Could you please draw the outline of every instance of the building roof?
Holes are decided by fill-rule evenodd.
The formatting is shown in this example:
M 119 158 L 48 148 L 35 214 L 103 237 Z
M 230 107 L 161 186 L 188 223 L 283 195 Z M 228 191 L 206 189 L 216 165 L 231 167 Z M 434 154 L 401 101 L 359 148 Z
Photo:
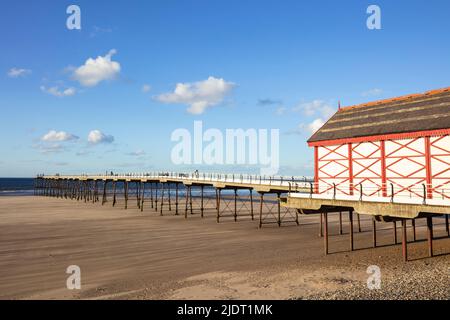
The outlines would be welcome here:
M 316 131 L 308 141 L 309 144 L 316 143 L 321 141 L 340 140 L 358 138 L 379 136 L 446 129 L 450 129 L 450 87 L 431 91 L 421 94 L 415 94 L 358 105 L 341 108 L 317 131 Z

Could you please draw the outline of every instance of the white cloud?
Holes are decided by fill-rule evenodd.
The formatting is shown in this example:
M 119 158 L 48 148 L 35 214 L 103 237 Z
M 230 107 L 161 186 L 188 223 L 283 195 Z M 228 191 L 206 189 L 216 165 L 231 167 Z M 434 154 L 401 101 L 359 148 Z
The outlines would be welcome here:
M 143 93 L 149 93 L 147 92 L 151 91 L 151 86 L 149 84 L 145 84 L 141 87 L 143 88 L 141 89 Z
M 79 139 L 79 137 L 75 135 L 63 131 L 59 131 L 51 130 L 40 139 L 43 141 L 50 142 L 54 142 L 59 141 L 57 142 L 71 141 Z
M 95 86 L 102 81 L 107 80 L 111 80 L 115 78 L 120 73 L 121 67 L 119 63 L 111 60 L 112 56 L 116 54 L 116 50 L 112 49 L 104 56 L 98 56 L 96 59 L 90 58 L 86 60 L 85 64 L 75 69 L 73 73 L 73 78 L 81 83 L 80 84 L 87 87 L 91 87 Z
M 12 78 L 24 77 L 30 74 L 31 74 L 32 71 L 28 69 L 20 68 L 14 68 L 16 67 L 12 68 L 8 71 L 7 75 Z
M 323 126 L 325 122 L 320 118 L 317 118 L 307 126 L 307 127 L 311 134 L 315 133 L 318 130 Z
M 322 100 L 315 100 L 306 103 L 302 103 L 297 106 L 293 108 L 293 111 L 299 111 L 304 113 L 305 115 L 310 116 L 318 115 L 322 117 L 323 118 L 328 118 L 332 116 L 335 112 L 336 108 L 331 107 L 330 104 Z
M 108 143 L 112 143 L 114 141 L 114 137 L 112 135 L 108 135 L 98 130 L 93 130 L 89 132 L 88 137 L 88 142 L 92 144 Z
M 179 103 L 180 104 L 185 104 L 190 107 L 186 110 L 190 113 L 195 114 L 201 114 L 209 107 L 211 107 L 221 103 L 227 94 L 231 92 L 235 84 L 231 82 L 228 82 L 221 78 L 210 77 L 207 80 L 190 83 L 178 83 L 173 93 L 168 93 L 162 94 L 156 97 L 158 101 L 169 104 Z
M 61 89 L 57 86 L 49 87 L 41 86 L 40 88 L 43 92 L 59 97 L 64 97 L 71 96 L 75 95 L 76 91 L 76 89 L 72 87 L 67 88 L 65 89 Z
M 382 94 L 383 92 L 383 90 L 378 88 L 373 88 L 375 89 L 371 89 L 367 91 L 361 93 L 361 94 L 363 97 L 374 96 L 378 96 Z

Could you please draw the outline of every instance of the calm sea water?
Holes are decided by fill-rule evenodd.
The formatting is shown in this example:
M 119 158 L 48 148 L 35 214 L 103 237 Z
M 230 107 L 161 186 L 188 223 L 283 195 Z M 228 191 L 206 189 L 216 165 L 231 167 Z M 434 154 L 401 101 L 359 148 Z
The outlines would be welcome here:
M 12 196 L 10 195 L 20 196 L 33 195 L 34 179 L 32 178 L 0 178 L 0 196 L 6 196 L 4 195 Z

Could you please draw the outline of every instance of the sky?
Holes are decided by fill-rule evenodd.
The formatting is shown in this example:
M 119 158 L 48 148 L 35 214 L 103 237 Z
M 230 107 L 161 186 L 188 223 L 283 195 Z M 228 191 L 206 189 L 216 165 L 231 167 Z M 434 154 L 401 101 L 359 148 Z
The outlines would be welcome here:
M 255 172 L 253 166 L 226 164 L 175 164 L 170 156 L 176 143 L 171 138 L 172 133 L 181 127 L 193 132 L 194 121 L 202 121 L 204 129 L 279 129 L 279 175 L 313 175 L 313 152 L 306 142 L 313 132 L 341 106 L 345 106 L 450 86 L 450 66 L 450 2 L 446 0 L 348 1 L 252 1 L 187 0 L 43 1 L 3 0 L 0 12 L 0 107 L 1 114 L 0 139 L 0 177 L 31 177 L 39 173 L 54 174 L 117 172 L 182 171 L 197 169 L 208 172 Z M 377 5 L 381 11 L 381 29 L 368 29 L 368 5 Z M 67 20 L 72 14 L 65 11 L 71 4 L 80 7 L 81 29 L 68 29 Z

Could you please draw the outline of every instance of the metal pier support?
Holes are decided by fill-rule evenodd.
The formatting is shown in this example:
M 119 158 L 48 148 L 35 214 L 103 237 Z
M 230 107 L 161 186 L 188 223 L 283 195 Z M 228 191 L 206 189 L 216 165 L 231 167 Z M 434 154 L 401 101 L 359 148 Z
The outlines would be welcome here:
M 394 240 L 394 244 L 397 244 L 398 243 L 397 238 L 397 225 L 396 221 L 393 221 L 393 230 Z
M 377 236 L 376 231 L 377 233 L 376 226 L 376 220 L 374 216 L 372 219 L 372 223 L 373 239 L 373 248 L 376 248 L 377 244 Z
M 328 239 L 328 212 L 324 212 L 323 214 L 324 218 L 324 239 L 325 255 L 328 255 L 329 249 L 328 244 L 329 246 Z
M 219 223 L 220 215 L 220 205 L 221 193 L 221 189 L 219 188 L 220 189 L 216 189 L 216 207 L 217 211 L 216 218 L 217 223 Z
M 428 247 L 429 257 L 433 257 L 433 226 L 432 217 L 430 216 L 426 218 L 427 220 L 427 229 Z
M 115 206 L 116 202 L 116 189 L 117 181 L 113 181 L 113 204 L 112 202 L 113 207 Z
M 406 262 L 408 260 L 407 249 L 407 234 L 406 219 L 402 219 L 401 221 L 402 227 L 402 250 L 403 260 Z
M 146 182 L 142 182 L 142 187 L 141 202 L 140 207 L 142 213 L 143 211 L 144 206 L 145 194 L 145 186 Z
M 354 242 L 353 225 L 353 210 L 350 210 L 349 213 L 349 218 L 350 236 L 350 250 L 353 251 L 354 249 Z

